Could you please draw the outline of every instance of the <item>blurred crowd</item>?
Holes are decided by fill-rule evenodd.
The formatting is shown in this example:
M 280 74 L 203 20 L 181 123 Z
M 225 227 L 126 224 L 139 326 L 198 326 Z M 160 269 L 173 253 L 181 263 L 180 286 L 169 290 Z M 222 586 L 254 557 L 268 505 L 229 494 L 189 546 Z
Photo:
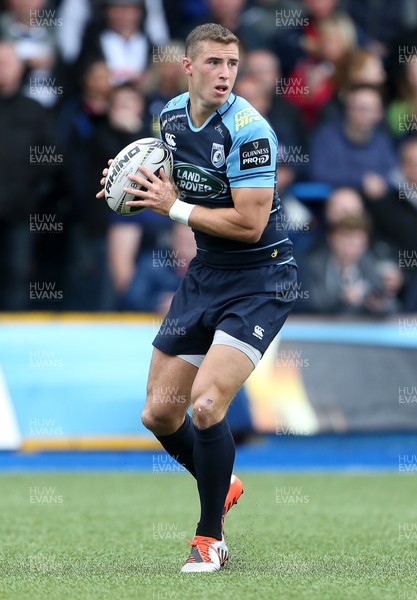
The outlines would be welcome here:
M 269 120 L 279 139 L 278 189 L 285 208 L 284 226 L 293 242 L 299 269 L 296 310 L 301 313 L 386 316 L 397 312 L 417 312 L 417 1 L 407 0 L 0 0 L 0 311 L 53 310 L 101 311 L 112 310 L 154 311 L 164 314 L 195 250 L 192 230 L 147 210 L 133 217 L 120 217 L 95 198 L 103 166 L 125 145 L 139 138 L 159 135 L 159 114 L 167 100 L 188 89 L 181 65 L 186 35 L 195 25 L 212 21 L 222 23 L 241 39 L 241 69 L 235 90 Z

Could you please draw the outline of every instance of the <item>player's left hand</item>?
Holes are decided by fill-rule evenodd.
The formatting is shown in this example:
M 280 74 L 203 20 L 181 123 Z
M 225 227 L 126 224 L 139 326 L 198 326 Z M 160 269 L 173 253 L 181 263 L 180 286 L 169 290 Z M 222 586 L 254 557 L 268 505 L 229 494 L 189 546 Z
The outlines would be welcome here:
M 102 177 L 100 181 L 100 186 L 101 184 L 102 188 L 96 195 L 96 199 L 104 199 L 105 197 L 105 191 L 104 187 L 105 185 L 105 181 L 109 170 L 107 167 L 103 169 L 102 173 Z M 113 159 L 109 159 L 108 162 L 108 166 L 112 165 Z
M 139 199 L 126 202 L 126 205 L 136 207 L 147 207 L 164 216 L 168 216 L 171 207 L 179 195 L 175 190 L 174 186 L 167 176 L 163 168 L 159 170 L 159 178 L 146 168 L 141 166 L 139 169 L 143 174 L 143 178 L 134 174 L 129 174 L 129 179 L 137 184 L 138 188 L 129 187 L 123 188 L 124 192 L 132 194 Z

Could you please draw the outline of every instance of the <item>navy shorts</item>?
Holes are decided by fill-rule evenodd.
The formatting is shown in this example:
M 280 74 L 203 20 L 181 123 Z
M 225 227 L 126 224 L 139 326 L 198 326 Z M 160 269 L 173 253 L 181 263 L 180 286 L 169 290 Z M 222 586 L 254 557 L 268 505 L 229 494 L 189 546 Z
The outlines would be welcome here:
M 282 327 L 293 305 L 297 290 L 296 266 L 292 264 L 263 266 L 249 269 L 227 270 L 208 267 L 194 257 L 175 294 L 170 308 L 153 342 L 154 346 L 168 355 L 191 354 L 206 354 L 212 343 L 216 328 L 220 329 L 232 336 L 255 347 L 263 354 Z

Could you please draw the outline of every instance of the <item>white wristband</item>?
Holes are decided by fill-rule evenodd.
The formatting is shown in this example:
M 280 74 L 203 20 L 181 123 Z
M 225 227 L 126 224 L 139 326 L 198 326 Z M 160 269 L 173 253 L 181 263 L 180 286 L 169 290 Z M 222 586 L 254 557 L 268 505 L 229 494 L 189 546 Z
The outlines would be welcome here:
M 184 224 L 184 225 L 188 225 L 188 221 L 191 213 L 193 209 L 196 205 L 191 204 L 184 202 L 177 198 L 171 207 L 169 211 L 169 217 L 173 220 L 177 221 Z

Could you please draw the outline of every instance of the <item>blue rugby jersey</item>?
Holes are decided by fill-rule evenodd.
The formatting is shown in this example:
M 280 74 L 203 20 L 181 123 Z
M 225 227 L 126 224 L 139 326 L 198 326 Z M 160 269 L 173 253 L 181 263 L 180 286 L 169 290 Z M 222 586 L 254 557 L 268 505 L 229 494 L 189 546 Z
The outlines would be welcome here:
M 274 196 L 269 221 L 259 241 L 254 244 L 213 236 L 194 229 L 198 259 L 210 266 L 220 268 L 250 268 L 263 265 L 295 263 L 292 254 L 292 244 L 287 235 L 282 206 L 278 196 L 276 185 L 277 151 L 278 145 L 276 135 L 266 120 L 244 98 L 231 94 L 227 102 L 209 117 L 201 127 L 195 128 L 189 114 L 189 93 L 184 93 L 166 104 L 160 116 L 161 137 L 172 150 L 174 158 L 174 180 L 181 193 L 181 199 L 187 202 L 212 208 L 234 206 L 230 188 L 274 188 Z

